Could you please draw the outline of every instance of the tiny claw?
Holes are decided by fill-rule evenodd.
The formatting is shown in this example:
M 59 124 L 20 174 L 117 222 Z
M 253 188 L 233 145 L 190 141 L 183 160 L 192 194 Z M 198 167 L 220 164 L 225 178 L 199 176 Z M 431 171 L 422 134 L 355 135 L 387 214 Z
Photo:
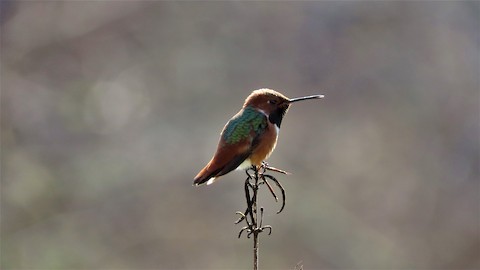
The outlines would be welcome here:
M 256 170 L 256 166 L 255 168 L 253 164 L 252 166 L 245 170 L 246 174 L 248 178 L 247 177 L 247 181 L 254 178 L 254 177 Z

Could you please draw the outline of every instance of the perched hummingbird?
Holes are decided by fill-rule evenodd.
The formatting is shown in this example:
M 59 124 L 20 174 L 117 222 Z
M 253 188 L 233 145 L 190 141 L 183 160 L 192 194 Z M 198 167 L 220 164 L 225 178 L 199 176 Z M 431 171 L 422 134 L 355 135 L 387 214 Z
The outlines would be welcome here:
M 282 120 L 290 105 L 294 102 L 311 99 L 323 98 L 323 95 L 315 95 L 290 99 L 278 92 L 270 89 L 260 89 L 254 91 L 247 97 L 241 110 L 231 119 L 227 123 L 223 129 L 221 135 L 216 152 L 210 161 L 197 175 L 194 179 L 194 185 L 200 185 L 206 182 L 208 185 L 213 183 L 215 179 L 236 169 L 246 169 L 253 165 L 260 166 L 263 161 L 270 156 L 276 145 L 278 135 Z

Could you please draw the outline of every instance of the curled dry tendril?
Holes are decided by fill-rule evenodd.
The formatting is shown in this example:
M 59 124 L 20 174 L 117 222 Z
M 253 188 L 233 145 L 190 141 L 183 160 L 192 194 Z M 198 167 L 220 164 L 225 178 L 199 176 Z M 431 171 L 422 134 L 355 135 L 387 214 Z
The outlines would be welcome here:
M 274 188 L 270 183 L 272 181 L 281 193 L 281 206 L 277 213 L 277 214 L 282 212 L 285 206 L 285 190 L 279 181 L 273 176 L 266 172 L 271 171 L 286 174 L 291 174 L 287 172 L 270 166 L 265 162 L 258 168 L 253 166 L 246 170 L 247 178 L 244 186 L 247 205 L 245 212 L 237 212 L 235 213 L 241 217 L 234 223 L 237 224 L 245 220 L 247 226 L 242 227 L 238 235 L 238 239 L 246 231 L 248 239 L 253 234 L 257 234 L 267 230 L 269 235 L 272 233 L 272 227 L 268 225 L 263 226 L 263 216 L 264 210 L 262 206 L 260 209 L 260 218 L 258 218 L 257 205 L 257 198 L 258 190 L 261 185 L 266 185 L 276 202 L 278 202 L 279 198 Z

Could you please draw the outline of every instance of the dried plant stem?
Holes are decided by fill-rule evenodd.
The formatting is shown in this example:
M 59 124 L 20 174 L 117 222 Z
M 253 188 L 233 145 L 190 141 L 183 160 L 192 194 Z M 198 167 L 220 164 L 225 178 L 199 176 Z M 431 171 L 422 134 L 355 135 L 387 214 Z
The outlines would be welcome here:
M 258 248 L 259 242 L 258 237 L 258 233 L 254 233 L 254 249 L 253 247 L 254 253 L 254 265 L 253 269 L 256 270 L 258 270 L 258 264 L 259 246 Z
M 264 173 L 268 170 L 288 174 L 287 172 L 274 168 L 270 167 L 266 164 L 264 164 L 259 168 L 253 166 L 246 172 L 248 177 L 245 182 L 245 192 L 247 204 L 247 208 L 245 212 L 237 212 L 237 214 L 241 216 L 236 223 L 237 224 L 244 220 L 247 225 L 240 230 L 238 237 L 240 238 L 243 232 L 247 230 L 247 239 L 253 234 L 253 248 L 254 256 L 253 269 L 258 270 L 259 260 L 259 234 L 268 228 L 270 236 L 272 229 L 272 227 L 268 225 L 263 226 L 263 207 L 260 207 L 260 218 L 258 214 L 258 196 L 257 196 L 260 185 L 265 184 L 269 189 L 275 200 L 278 201 L 278 197 L 272 187 L 267 180 L 272 180 L 281 191 L 282 193 L 282 208 L 276 213 L 280 213 L 283 209 L 285 204 L 285 191 L 279 182 L 272 176 Z
M 258 181 L 259 178 L 258 175 L 258 170 L 255 170 L 254 180 L 255 182 L 253 189 L 253 199 L 251 209 L 255 216 L 255 227 L 258 228 L 256 222 L 258 219 L 257 205 Z M 254 264 L 253 268 L 254 270 L 258 270 L 259 252 L 259 239 L 258 235 L 260 232 L 260 230 L 256 229 L 253 231 L 254 241 L 254 245 L 253 249 L 254 255 Z

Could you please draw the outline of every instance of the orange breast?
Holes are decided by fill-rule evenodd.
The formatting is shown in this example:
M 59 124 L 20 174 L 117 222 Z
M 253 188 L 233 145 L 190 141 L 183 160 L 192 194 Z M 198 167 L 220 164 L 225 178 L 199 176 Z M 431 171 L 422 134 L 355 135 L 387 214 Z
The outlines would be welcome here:
M 263 133 L 259 139 L 260 140 L 259 144 L 252 153 L 250 157 L 250 162 L 254 165 L 260 166 L 263 160 L 269 157 L 276 145 L 277 140 L 278 136 L 277 131 L 275 125 L 269 122 L 268 125 L 267 130 Z

